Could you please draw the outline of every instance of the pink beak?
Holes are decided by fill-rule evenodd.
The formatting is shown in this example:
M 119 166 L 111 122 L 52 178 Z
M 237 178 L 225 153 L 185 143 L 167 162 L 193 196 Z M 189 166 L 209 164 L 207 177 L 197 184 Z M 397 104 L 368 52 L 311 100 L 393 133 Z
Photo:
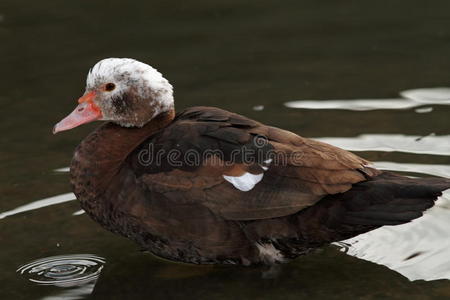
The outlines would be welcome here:
M 53 129 L 53 134 L 63 131 L 71 129 L 83 124 L 98 120 L 102 118 L 102 114 L 100 108 L 92 101 L 95 97 L 95 92 L 89 92 L 83 96 L 78 100 L 79 104 L 72 113 L 56 124 Z

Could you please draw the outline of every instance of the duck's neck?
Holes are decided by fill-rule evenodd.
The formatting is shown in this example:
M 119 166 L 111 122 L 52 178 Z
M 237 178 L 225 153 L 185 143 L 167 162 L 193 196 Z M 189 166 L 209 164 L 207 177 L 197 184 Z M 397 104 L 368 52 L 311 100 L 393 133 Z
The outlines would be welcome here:
M 147 124 L 141 128 L 127 128 L 121 127 L 112 123 L 107 123 L 97 129 L 82 141 L 76 150 L 70 168 L 72 186 L 75 194 L 81 202 L 83 208 L 88 209 L 101 205 L 102 199 L 108 191 L 114 185 L 128 155 L 141 143 L 147 138 L 168 125 L 174 119 L 175 113 L 173 109 L 157 116 Z

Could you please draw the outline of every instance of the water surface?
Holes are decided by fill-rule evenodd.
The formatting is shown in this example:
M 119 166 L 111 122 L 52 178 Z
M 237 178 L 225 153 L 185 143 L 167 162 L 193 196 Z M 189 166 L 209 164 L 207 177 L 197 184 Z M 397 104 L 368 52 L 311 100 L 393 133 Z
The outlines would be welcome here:
M 87 70 L 99 59 L 107 57 L 132 57 L 149 63 L 160 70 L 174 84 L 177 110 L 194 105 L 212 105 L 241 113 L 265 123 L 291 130 L 303 136 L 317 138 L 354 151 L 384 169 L 394 169 L 411 176 L 449 176 L 450 107 L 443 89 L 411 94 L 404 90 L 450 87 L 450 3 L 446 1 L 312 1 L 198 1 L 185 3 L 165 1 L 43 1 L 2 0 L 0 4 L 0 121 L 1 135 L 0 160 L 0 267 L 0 299 L 80 299 L 93 295 L 95 299 L 183 298 L 202 299 L 256 298 L 279 299 L 336 299 L 349 298 L 444 299 L 450 297 L 448 232 L 450 216 L 446 198 L 424 219 L 399 228 L 387 227 L 342 244 L 327 247 L 282 267 L 278 277 L 263 280 L 260 268 L 185 265 L 164 261 L 142 251 L 130 241 L 103 230 L 83 213 L 71 193 L 66 169 L 77 143 L 98 125 L 90 124 L 56 136 L 51 135 L 52 126 L 74 108 L 76 99 L 82 94 Z M 312 101 L 315 106 L 299 108 L 285 103 Z M 351 110 L 352 105 L 361 105 L 361 99 L 364 110 Z M 334 104 L 320 101 L 339 99 Z M 88 274 L 88 280 L 77 280 Z

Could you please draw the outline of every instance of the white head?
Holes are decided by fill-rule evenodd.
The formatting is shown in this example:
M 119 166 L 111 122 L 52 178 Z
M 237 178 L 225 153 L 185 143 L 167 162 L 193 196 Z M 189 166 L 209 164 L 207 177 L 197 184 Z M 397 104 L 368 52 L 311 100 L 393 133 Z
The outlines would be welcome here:
M 108 58 L 100 61 L 89 71 L 86 82 L 86 90 L 83 96 L 79 100 L 80 105 L 67 117 L 56 125 L 54 131 L 56 132 L 69 129 L 94 120 L 108 120 L 126 127 L 134 126 L 141 127 L 159 114 L 174 109 L 173 89 L 171 84 L 155 69 L 148 65 L 133 59 L 125 58 Z
M 136 60 L 127 58 L 108 58 L 100 61 L 89 71 L 86 82 L 86 91 L 104 91 L 97 96 L 98 104 L 102 111 L 104 120 L 109 120 L 114 121 L 123 126 L 143 126 L 146 122 L 160 113 L 173 108 L 174 104 L 172 85 L 162 75 L 162 74 L 152 67 Z M 151 117 L 147 121 L 141 120 L 143 116 L 144 111 L 147 111 L 146 116 Z M 148 104 L 148 108 L 144 107 Z

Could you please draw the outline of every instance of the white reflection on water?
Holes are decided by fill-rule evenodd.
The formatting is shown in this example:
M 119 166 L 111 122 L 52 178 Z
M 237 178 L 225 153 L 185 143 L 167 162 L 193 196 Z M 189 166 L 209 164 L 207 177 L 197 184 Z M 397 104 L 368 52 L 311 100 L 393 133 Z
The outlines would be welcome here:
M 85 299 L 89 298 L 95 287 L 95 282 L 91 282 L 80 286 L 68 289 L 65 289 L 55 295 L 47 296 L 42 298 L 42 300 L 62 300 L 60 299 L 69 300 Z
M 67 194 L 63 194 L 35 201 L 30 203 L 2 213 L 0 213 L 0 219 L 17 214 L 45 207 L 62 203 L 75 200 L 77 199 L 73 193 L 65 193 Z
M 425 88 L 423 89 L 418 89 L 408 90 L 400 92 L 402 98 L 382 99 L 359 99 L 351 100 L 347 99 L 327 100 L 310 100 L 290 101 L 285 103 L 285 106 L 290 108 L 311 109 L 339 109 L 359 111 L 363 111 L 383 109 L 407 109 L 425 105 L 426 104 L 450 105 L 450 88 Z M 424 111 L 429 113 L 429 108 Z M 419 114 L 424 112 L 419 110 Z
M 336 244 L 340 247 L 349 255 L 362 259 L 386 266 L 389 268 L 398 272 L 410 280 L 427 280 L 450 279 L 450 190 L 447 190 L 434 207 L 427 211 L 424 216 L 409 223 L 396 226 L 385 226 L 370 232 Z
M 407 90 L 400 92 L 401 96 L 421 103 L 434 104 L 450 104 L 450 88 L 446 87 L 437 87 L 435 88 L 429 88 L 417 89 Z
M 423 114 L 424 113 L 429 113 L 433 111 L 433 107 L 420 107 L 422 108 L 417 108 L 416 107 L 415 112 Z
M 75 216 L 81 215 L 85 213 L 86 212 L 82 209 L 80 210 L 79 210 L 73 213 L 72 215 Z
M 437 135 L 419 136 L 411 136 L 399 134 L 364 134 L 356 137 L 332 137 L 314 138 L 317 140 L 331 144 L 338 147 L 353 151 L 370 151 L 401 152 L 421 154 L 443 155 L 447 156 L 450 155 L 450 135 L 436 136 Z
M 424 105 L 422 103 L 418 103 L 407 99 L 396 98 L 394 99 L 369 99 L 347 100 L 343 99 L 333 100 L 310 100 L 294 101 L 286 102 L 285 106 L 290 108 L 313 109 L 339 109 L 359 111 L 365 111 L 381 109 L 406 109 Z
M 398 171 L 405 172 L 411 172 L 431 175 L 450 178 L 450 165 L 430 164 L 401 163 L 382 161 L 384 162 L 378 161 L 380 162 L 374 162 L 374 166 L 379 169 L 384 170 Z

